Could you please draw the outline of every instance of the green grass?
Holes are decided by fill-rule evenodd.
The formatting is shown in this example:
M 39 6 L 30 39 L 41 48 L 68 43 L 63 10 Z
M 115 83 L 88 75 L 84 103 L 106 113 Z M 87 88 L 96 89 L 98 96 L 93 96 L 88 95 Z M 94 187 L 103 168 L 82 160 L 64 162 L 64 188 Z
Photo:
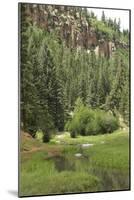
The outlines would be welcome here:
M 65 132 L 62 136 L 61 134 L 61 138 L 59 138 L 59 135 L 56 135 L 50 142 L 50 143 L 55 144 L 59 143 L 64 144 L 71 144 L 69 145 L 77 144 L 90 143 L 99 144 L 103 141 L 105 142 L 106 140 L 106 143 L 109 139 L 110 141 L 114 139 L 119 138 L 126 135 L 128 138 L 128 136 L 127 132 L 123 131 L 118 131 L 120 130 L 116 131 L 115 130 L 114 134 L 107 134 L 92 136 L 84 136 L 84 137 L 80 135 L 79 135 L 75 138 L 71 138 L 69 132 Z
M 40 143 L 41 149 L 35 152 L 21 152 L 21 161 L 20 184 L 20 195 L 25 196 L 32 195 L 45 194 L 68 193 L 87 192 L 119 190 L 129 189 L 129 180 L 128 176 L 129 172 L 129 136 L 127 132 L 121 131 L 117 131 L 112 134 L 108 134 L 95 136 L 84 136 L 86 137 L 79 136 L 76 138 L 70 138 L 68 133 L 63 134 L 63 136 L 59 138 L 59 136 L 55 136 L 49 144 L 44 144 Z M 55 162 L 56 159 L 60 160 L 59 158 L 65 158 L 60 161 L 63 170 L 59 171 Z M 94 144 L 92 147 L 82 149 L 80 145 L 84 143 L 90 143 Z M 82 157 L 78 158 L 75 157 L 75 153 L 81 153 L 84 155 Z M 31 143 L 28 139 L 27 143 Z M 35 139 L 34 144 L 37 143 Z M 65 163 L 63 162 L 65 159 Z

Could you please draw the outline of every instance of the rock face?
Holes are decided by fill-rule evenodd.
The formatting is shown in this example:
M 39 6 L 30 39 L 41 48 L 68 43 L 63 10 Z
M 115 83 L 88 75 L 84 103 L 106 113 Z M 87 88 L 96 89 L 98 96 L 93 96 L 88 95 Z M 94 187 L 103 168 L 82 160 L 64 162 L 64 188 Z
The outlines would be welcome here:
M 62 6 L 54 5 L 50 5 L 28 4 L 24 4 L 23 8 L 26 17 L 30 18 L 31 22 L 31 23 L 35 24 L 40 27 L 46 31 L 51 32 L 55 31 L 59 36 L 59 40 L 60 39 L 64 40 L 67 47 L 71 48 L 75 48 L 79 50 L 83 48 L 88 50 L 87 51 L 89 54 L 91 50 L 93 50 L 97 56 L 110 58 L 113 54 L 116 48 L 116 46 L 113 41 L 108 41 L 103 39 L 103 35 L 99 39 L 96 31 L 95 28 L 91 26 L 90 21 L 86 18 L 86 14 L 83 15 L 83 11 L 81 8 L 77 7 Z
M 101 42 L 100 40 L 98 46 L 96 46 L 94 51 L 96 56 L 99 57 L 104 57 L 111 58 L 113 54 L 116 49 L 115 44 L 114 42 L 102 40 Z
M 116 49 L 115 44 L 113 42 L 109 41 L 102 41 L 104 42 L 100 42 L 99 47 L 99 56 L 104 56 L 108 58 L 112 57 L 113 53 Z

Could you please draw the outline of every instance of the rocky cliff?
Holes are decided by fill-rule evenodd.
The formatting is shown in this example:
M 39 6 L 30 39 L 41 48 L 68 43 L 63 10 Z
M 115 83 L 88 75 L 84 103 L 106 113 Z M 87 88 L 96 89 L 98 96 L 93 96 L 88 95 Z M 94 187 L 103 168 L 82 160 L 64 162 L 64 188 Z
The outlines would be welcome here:
M 89 53 L 93 50 L 95 52 L 96 56 L 104 56 L 108 58 L 112 56 L 114 51 L 119 47 L 128 48 L 128 44 L 120 42 L 116 39 L 114 34 L 110 38 L 105 31 L 101 31 L 92 24 L 93 20 L 97 20 L 93 13 L 89 13 L 87 9 L 85 8 L 65 6 L 51 5 L 29 4 L 24 4 L 23 10 L 24 9 L 25 16 L 29 18 L 29 21 L 33 24 L 35 24 L 43 29 L 48 32 L 53 32 L 53 31 L 58 35 L 59 39 L 61 39 L 66 42 L 65 43 L 67 47 L 72 48 L 76 48 L 79 50 L 83 48 L 87 50 L 88 54 Z M 102 25 L 104 26 L 103 22 Z

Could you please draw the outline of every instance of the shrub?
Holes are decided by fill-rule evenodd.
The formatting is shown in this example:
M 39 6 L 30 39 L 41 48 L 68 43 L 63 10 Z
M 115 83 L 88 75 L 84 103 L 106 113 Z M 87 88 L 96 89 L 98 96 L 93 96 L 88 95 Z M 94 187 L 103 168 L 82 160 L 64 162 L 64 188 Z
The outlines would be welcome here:
M 76 131 L 75 132 L 74 130 L 70 132 L 70 135 L 72 138 L 76 138 L 76 134 L 77 136 Z
M 100 133 L 102 134 L 106 133 L 110 133 L 117 129 L 119 126 L 118 119 L 115 117 L 110 113 L 100 110 L 96 110 L 95 113 L 95 117 L 91 124 L 89 125 L 91 130 L 92 130 L 93 135 L 94 134 L 98 134 Z
M 100 134 L 101 130 L 100 125 L 96 119 L 92 120 L 90 124 L 87 124 L 86 129 L 87 136 L 88 135 L 95 135 Z
M 80 109 L 76 111 L 72 119 L 72 120 L 67 122 L 66 127 L 71 134 L 71 136 L 76 137 L 76 133 L 85 136 L 83 135 L 87 135 L 87 131 L 86 128 L 87 124 L 90 124 L 94 117 L 94 114 L 92 110 L 85 106 L 80 107 L 82 108 L 78 108 Z
M 69 131 L 69 128 L 71 120 L 68 120 L 65 125 L 64 129 L 65 131 Z
M 78 131 L 79 127 L 79 123 L 77 115 L 76 117 L 75 115 L 71 121 L 69 121 L 68 126 L 68 130 L 71 134 L 73 137 L 74 133 L 76 137 L 76 132 L 79 133 L 79 129 Z
M 84 135 L 82 136 L 89 135 L 95 135 L 99 134 L 110 133 L 117 129 L 118 127 L 118 120 L 110 113 L 103 111 L 99 109 L 93 110 L 87 107 L 87 106 L 82 105 L 76 110 L 75 108 L 75 112 L 73 116 L 72 120 L 68 121 L 66 125 L 67 130 L 70 132 L 70 136 L 74 138 L 75 138 L 77 134 Z
M 40 130 L 39 129 L 36 133 L 35 138 L 41 142 L 43 141 L 43 132 Z
M 119 126 L 118 121 L 118 119 L 111 114 L 109 113 L 104 113 L 106 114 L 102 116 L 101 121 L 101 125 L 100 123 L 101 128 L 101 132 L 104 133 L 111 133 L 116 130 Z
M 94 118 L 94 114 L 92 110 L 85 106 L 81 111 L 80 109 L 79 116 L 79 133 L 82 135 L 88 135 L 88 132 L 86 130 L 87 125 L 90 124 L 92 123 L 90 122 L 92 122 Z

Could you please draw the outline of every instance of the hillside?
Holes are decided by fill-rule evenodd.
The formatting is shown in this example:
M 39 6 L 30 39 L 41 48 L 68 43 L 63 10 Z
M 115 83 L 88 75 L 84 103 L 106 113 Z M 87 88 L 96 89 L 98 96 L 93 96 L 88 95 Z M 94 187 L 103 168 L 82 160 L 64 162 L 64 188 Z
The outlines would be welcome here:
M 94 109 L 102 109 L 113 113 L 113 115 L 117 117 L 121 116 L 128 126 L 129 120 L 129 38 L 129 34 L 128 30 L 120 31 L 120 23 L 106 18 L 104 12 L 102 16 L 102 20 L 98 20 L 94 13 L 89 13 L 86 8 L 49 5 L 27 4 L 21 4 L 21 22 L 20 26 L 21 36 L 21 76 L 22 80 L 21 87 L 22 122 L 24 130 L 30 132 L 33 136 L 38 129 L 58 129 L 59 131 L 63 131 L 66 123 L 70 117 L 69 113 L 74 111 L 75 105 L 79 98 L 82 100 L 83 104 Z
M 76 48 L 79 50 L 82 48 L 86 49 L 89 51 L 94 50 L 96 55 L 108 57 L 111 57 L 113 52 L 118 48 L 122 48 L 126 49 L 129 48 L 128 33 L 125 29 L 123 33 L 120 32 L 120 26 L 119 22 L 113 21 L 111 19 L 107 20 L 105 18 L 105 14 L 103 17 L 103 21 L 99 21 L 92 11 L 90 14 L 87 8 L 73 7 L 67 6 L 47 5 L 27 4 L 23 7 L 25 7 L 25 14 L 29 19 L 31 23 L 36 25 L 42 29 L 50 33 L 54 32 L 60 40 L 64 40 L 67 47 L 72 48 Z

